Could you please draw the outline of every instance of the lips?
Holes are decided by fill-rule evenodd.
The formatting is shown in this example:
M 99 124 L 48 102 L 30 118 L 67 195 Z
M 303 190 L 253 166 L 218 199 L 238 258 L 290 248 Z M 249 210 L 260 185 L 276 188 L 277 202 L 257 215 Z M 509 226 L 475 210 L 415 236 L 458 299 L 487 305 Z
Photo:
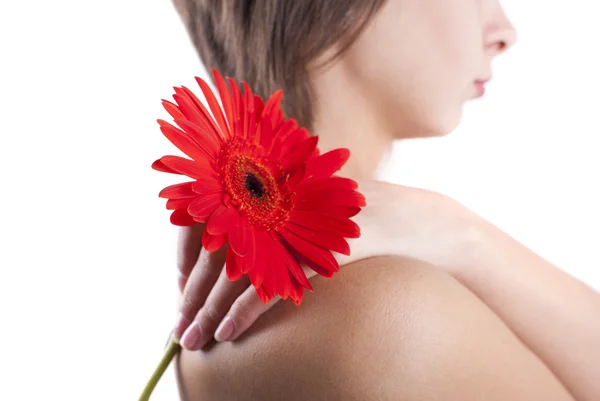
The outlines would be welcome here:
M 485 93 L 485 85 L 489 80 L 490 79 L 486 79 L 484 80 L 476 80 L 474 83 L 475 89 L 477 93 L 477 97 L 482 97 Z
M 477 95 L 477 97 L 482 97 L 485 93 L 485 88 L 484 83 L 480 81 L 476 81 L 475 83 L 475 87 Z

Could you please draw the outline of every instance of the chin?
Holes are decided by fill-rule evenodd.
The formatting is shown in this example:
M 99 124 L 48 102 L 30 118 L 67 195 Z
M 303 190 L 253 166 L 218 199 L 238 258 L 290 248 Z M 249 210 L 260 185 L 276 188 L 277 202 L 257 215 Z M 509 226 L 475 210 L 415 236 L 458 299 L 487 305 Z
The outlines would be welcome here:
M 457 110 L 454 110 L 448 113 L 442 114 L 434 126 L 432 130 L 432 136 L 445 136 L 449 134 L 455 130 L 459 125 L 462 119 L 462 107 Z
M 424 138 L 433 137 L 441 137 L 446 136 L 453 132 L 459 125 L 461 121 L 462 117 L 462 113 L 456 113 L 452 115 L 448 115 L 443 118 L 438 118 L 423 123 L 420 129 L 415 131 L 419 134 L 413 137 L 420 137 Z
M 422 113 L 407 126 L 406 121 L 396 121 L 395 139 L 420 138 L 442 137 L 448 135 L 456 129 L 462 120 L 462 107 L 453 110 L 446 108 L 442 110 L 434 110 L 434 108 L 430 108 L 430 113 Z

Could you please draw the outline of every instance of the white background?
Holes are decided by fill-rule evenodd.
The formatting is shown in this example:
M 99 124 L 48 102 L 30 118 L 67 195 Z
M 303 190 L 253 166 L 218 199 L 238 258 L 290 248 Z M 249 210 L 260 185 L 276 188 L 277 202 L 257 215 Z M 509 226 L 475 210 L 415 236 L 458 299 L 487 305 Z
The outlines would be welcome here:
M 175 255 L 176 229 L 171 226 L 158 191 L 177 179 L 150 169 L 151 161 L 175 149 L 161 134 L 155 120 L 166 117 L 159 100 L 171 96 L 173 84 L 196 88 L 193 76 L 205 74 L 170 1 L 5 1 L 0 2 L 0 305 L 1 311 L 0 400 L 135 400 L 158 359 L 174 319 L 176 292 Z M 384 177 L 392 181 L 441 191 L 461 201 L 539 253 L 596 288 L 600 288 L 598 156 L 600 89 L 598 46 L 600 5 L 590 0 L 513 0 L 503 2 L 519 33 L 518 45 L 498 60 L 485 98 L 466 106 L 462 127 L 446 138 L 405 142 L 396 148 Z M 171 369 L 156 389 L 153 400 L 172 400 L 177 397 Z

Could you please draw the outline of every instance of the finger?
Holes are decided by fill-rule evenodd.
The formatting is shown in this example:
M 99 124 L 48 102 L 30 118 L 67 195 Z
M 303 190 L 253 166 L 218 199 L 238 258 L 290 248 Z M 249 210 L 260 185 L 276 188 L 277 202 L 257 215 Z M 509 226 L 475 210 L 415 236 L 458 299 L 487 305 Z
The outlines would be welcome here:
M 247 330 L 260 316 L 281 300 L 280 296 L 273 297 L 267 304 L 263 303 L 258 296 L 254 287 L 250 286 L 233 304 L 226 316 L 220 324 L 215 334 L 216 341 L 229 341 L 234 340 Z M 301 266 L 308 279 L 316 275 L 315 271 L 305 266 Z
M 198 312 L 202 307 L 216 282 L 225 262 L 226 248 L 214 252 L 209 252 L 202 250 L 196 264 L 191 273 L 183 292 L 180 302 L 179 313 L 174 331 L 174 338 L 179 341 L 184 332 L 193 321 Z
M 261 301 L 256 292 L 255 286 L 250 286 L 237 298 L 228 312 L 226 317 L 222 320 L 217 329 L 215 335 L 216 341 L 230 341 L 236 339 L 244 332 L 265 312 L 277 303 L 282 298 L 279 296 L 273 297 L 266 305 Z
M 177 250 L 177 267 L 179 271 L 178 285 L 181 293 L 182 292 L 190 274 L 198 259 L 202 246 L 202 235 L 204 228 L 204 224 L 197 224 L 192 226 L 182 227 L 179 231 Z
M 226 268 L 223 268 L 216 282 L 204 304 L 196 316 L 193 322 L 182 336 L 181 343 L 184 348 L 191 350 L 197 350 L 201 348 L 211 340 L 218 325 L 237 298 L 251 285 L 247 275 L 234 282 L 229 280 L 226 273 Z

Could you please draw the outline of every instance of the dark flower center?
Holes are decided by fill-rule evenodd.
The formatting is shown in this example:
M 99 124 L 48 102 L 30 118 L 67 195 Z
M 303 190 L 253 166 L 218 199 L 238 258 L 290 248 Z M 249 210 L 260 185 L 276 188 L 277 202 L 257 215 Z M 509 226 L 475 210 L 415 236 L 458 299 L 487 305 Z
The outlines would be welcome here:
M 248 172 L 245 176 L 245 187 L 250 193 L 251 197 L 256 198 L 262 198 L 264 194 L 264 188 L 262 182 L 253 174 Z
M 270 159 L 261 154 L 255 144 L 251 144 L 244 141 L 232 141 L 223 150 L 218 162 L 220 169 L 220 176 L 227 196 L 224 199 L 225 204 L 235 207 L 241 215 L 247 218 L 248 223 L 263 230 L 275 230 L 289 220 L 289 213 L 294 204 L 295 194 L 290 191 L 284 178 L 284 172 L 279 161 Z

